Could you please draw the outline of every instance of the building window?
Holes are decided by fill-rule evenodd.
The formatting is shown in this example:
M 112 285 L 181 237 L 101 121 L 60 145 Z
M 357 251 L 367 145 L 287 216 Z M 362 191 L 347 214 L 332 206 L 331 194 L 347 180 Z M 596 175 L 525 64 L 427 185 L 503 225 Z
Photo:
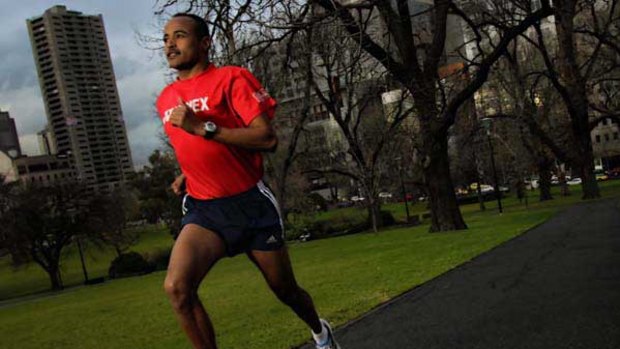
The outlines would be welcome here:
M 611 139 L 609 139 L 609 134 L 605 134 L 604 137 L 605 138 L 605 142 L 607 142 Z
M 595 137 L 595 141 L 596 143 L 600 143 L 601 142 L 601 138 L 600 135 L 596 135 Z
M 618 132 L 614 132 L 613 134 L 613 138 L 614 140 L 618 140 L 619 138 L 619 134 Z

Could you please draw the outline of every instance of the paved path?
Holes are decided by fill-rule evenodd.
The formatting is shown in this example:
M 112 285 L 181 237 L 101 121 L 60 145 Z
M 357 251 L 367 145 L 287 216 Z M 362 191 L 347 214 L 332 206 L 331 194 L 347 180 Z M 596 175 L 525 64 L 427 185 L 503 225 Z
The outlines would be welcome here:
M 409 348 L 432 349 L 512 349 L 558 349 L 620 349 L 620 199 L 606 200 L 580 204 L 568 209 L 546 223 L 506 243 L 462 266 L 413 290 L 401 297 L 371 312 L 360 319 L 338 329 L 336 334 L 343 349 Z

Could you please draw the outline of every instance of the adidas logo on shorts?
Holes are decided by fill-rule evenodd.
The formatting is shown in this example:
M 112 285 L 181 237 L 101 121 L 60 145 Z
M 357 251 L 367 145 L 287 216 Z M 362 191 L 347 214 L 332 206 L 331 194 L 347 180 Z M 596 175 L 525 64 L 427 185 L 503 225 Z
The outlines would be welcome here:
M 277 243 L 278 241 L 274 235 L 271 235 L 269 239 L 266 240 L 266 243 L 269 244 Z

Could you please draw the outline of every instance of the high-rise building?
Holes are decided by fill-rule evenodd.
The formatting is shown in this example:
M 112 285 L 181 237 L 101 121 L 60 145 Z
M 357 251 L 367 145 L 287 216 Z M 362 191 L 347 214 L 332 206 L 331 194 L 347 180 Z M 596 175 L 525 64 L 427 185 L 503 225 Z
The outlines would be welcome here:
M 4 152 L 9 156 L 13 158 L 19 157 L 21 154 L 21 150 L 16 129 L 15 125 L 15 121 L 10 117 L 8 112 L 0 110 L 0 151 Z
M 53 143 L 48 147 L 62 155 L 66 155 L 71 159 L 77 179 L 85 181 L 92 189 L 108 189 L 123 182 L 132 171 L 133 165 L 117 89 L 102 16 L 98 15 L 85 15 L 80 12 L 67 10 L 65 6 L 55 6 L 45 11 L 42 16 L 31 18 L 27 22 L 32 47 L 47 115 L 51 137 L 47 140 Z

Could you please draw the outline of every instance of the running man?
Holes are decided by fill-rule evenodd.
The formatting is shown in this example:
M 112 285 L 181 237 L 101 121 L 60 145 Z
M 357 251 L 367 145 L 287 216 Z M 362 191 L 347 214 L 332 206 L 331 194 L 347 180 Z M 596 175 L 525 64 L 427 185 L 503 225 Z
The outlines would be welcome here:
M 340 348 L 335 341 L 329 324 L 318 316 L 310 296 L 296 282 L 283 236 L 283 228 L 278 205 L 270 189 L 262 182 L 263 170 L 261 151 L 273 151 L 278 143 L 270 122 L 274 114 L 276 104 L 253 75 L 243 68 L 230 66 L 218 67 L 209 62 L 208 53 L 211 43 L 206 22 L 194 14 L 178 13 L 171 18 L 164 28 L 164 50 L 169 66 L 177 71 L 179 77 L 162 91 L 157 101 L 157 107 L 166 133 L 173 147 L 182 173 L 171 185 L 173 191 L 181 196 L 183 186 L 187 192 L 183 200 L 183 212 L 182 229 L 173 247 L 164 286 L 182 328 L 195 348 L 212 349 L 217 348 L 212 324 L 197 294 L 200 283 L 218 260 L 224 257 L 245 253 L 261 272 L 272 291 L 310 327 L 317 348 L 324 349 Z

